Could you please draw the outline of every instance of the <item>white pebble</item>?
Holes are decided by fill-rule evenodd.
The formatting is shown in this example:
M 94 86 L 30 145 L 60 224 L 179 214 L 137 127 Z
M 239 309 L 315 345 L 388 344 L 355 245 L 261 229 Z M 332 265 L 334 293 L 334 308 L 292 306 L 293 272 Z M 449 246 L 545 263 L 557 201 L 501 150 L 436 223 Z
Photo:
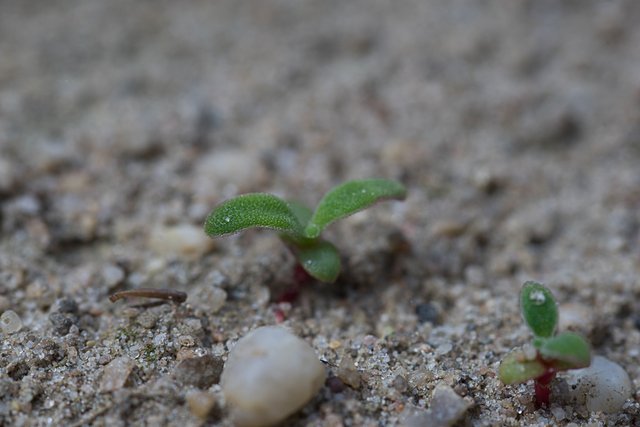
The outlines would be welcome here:
M 214 244 L 212 239 L 206 236 L 202 228 L 187 224 L 180 224 L 182 225 L 159 227 L 154 229 L 149 238 L 149 246 L 157 253 L 163 255 L 175 255 L 187 258 L 198 258 L 212 249 Z
M 230 184 L 241 190 L 251 187 L 258 187 L 256 184 L 265 177 L 265 169 L 259 156 L 255 152 L 233 148 L 235 149 L 224 149 L 212 151 L 210 155 L 200 158 L 195 170 L 195 174 L 193 182 L 194 191 L 196 195 L 196 200 L 201 199 L 207 199 L 211 194 L 211 188 L 222 188 Z
M 283 420 L 301 408 L 319 391 L 325 380 L 325 369 L 312 348 L 303 340 L 283 328 L 275 326 L 266 326 L 254 330 L 238 341 L 231 351 L 225 364 L 221 379 L 222 390 L 234 421 L 238 427 L 259 427 L 273 425 Z
M 136 367 L 135 361 L 126 356 L 122 356 L 114 359 L 104 367 L 102 376 L 99 388 L 100 392 L 109 392 L 117 390 L 127 386 L 130 383 L 133 371 Z
M 624 369 L 618 364 L 600 356 L 594 356 L 591 365 L 587 368 L 567 371 L 565 377 L 569 387 L 569 395 L 579 404 L 585 404 L 587 409 L 592 412 L 601 411 L 607 413 L 612 413 L 618 411 L 633 392 L 633 387 L 630 378 Z
M 12 310 L 6 310 L 0 317 L 0 327 L 5 334 L 12 334 L 18 332 L 22 327 L 22 321 L 18 315 Z
M 552 405 L 550 409 L 550 410 L 554 417 L 556 421 L 561 421 L 566 418 L 566 413 L 564 409 L 561 407 L 557 405 Z
M 440 344 L 435 350 L 435 354 L 439 356 L 442 356 L 448 354 L 452 349 L 453 348 L 451 343 L 449 342 L 445 342 L 447 343 Z
M 227 299 L 227 293 L 222 288 L 211 286 L 207 286 L 200 289 L 194 293 L 193 298 L 190 297 L 190 303 L 195 307 L 211 314 L 214 314 L 221 310 L 225 304 Z
M 105 284 L 108 288 L 112 288 L 120 284 L 124 280 L 125 274 L 123 270 L 119 267 L 113 264 L 107 264 L 102 270 L 102 274 Z

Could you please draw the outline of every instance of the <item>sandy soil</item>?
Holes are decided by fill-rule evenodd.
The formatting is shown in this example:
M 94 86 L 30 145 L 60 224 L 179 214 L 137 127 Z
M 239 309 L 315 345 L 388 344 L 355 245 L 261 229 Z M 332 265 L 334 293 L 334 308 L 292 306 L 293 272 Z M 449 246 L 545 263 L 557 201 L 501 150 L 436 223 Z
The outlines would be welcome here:
M 551 409 L 534 409 L 531 386 L 504 387 L 494 373 L 503 355 L 531 338 L 520 320 L 516 301 L 521 284 L 530 278 L 544 282 L 555 292 L 564 314 L 562 325 L 588 336 L 594 350 L 625 367 L 637 389 L 640 382 L 640 28 L 640 3 L 634 0 L 406 1 L 97 1 L 30 2 L 5 0 L 0 3 L 0 311 L 14 310 L 24 324 L 18 333 L 0 333 L 0 425 L 229 425 L 225 410 L 213 410 L 206 421 L 194 415 L 188 404 L 195 390 L 205 389 L 216 407 L 221 395 L 216 380 L 197 382 L 180 361 L 207 354 L 223 361 L 233 343 L 251 328 L 281 321 L 309 342 L 336 377 L 352 358 L 361 386 L 344 388 L 335 378 L 287 426 L 398 425 L 409 408 L 428 408 L 435 386 L 446 384 L 472 405 L 458 421 L 459 425 L 640 425 L 640 395 L 637 391 L 616 414 L 589 413 L 558 396 Z M 407 201 L 382 204 L 330 227 L 327 235 L 342 251 L 345 270 L 335 285 L 309 285 L 293 303 L 277 303 L 278 295 L 292 283 L 293 259 L 272 232 L 257 231 L 211 242 L 192 236 L 182 243 L 173 231 L 198 229 L 214 204 L 241 192 L 266 191 L 314 204 L 328 188 L 346 179 L 383 177 L 401 180 L 410 189 Z M 145 286 L 188 292 L 187 304 L 140 309 L 107 300 L 111 292 Z

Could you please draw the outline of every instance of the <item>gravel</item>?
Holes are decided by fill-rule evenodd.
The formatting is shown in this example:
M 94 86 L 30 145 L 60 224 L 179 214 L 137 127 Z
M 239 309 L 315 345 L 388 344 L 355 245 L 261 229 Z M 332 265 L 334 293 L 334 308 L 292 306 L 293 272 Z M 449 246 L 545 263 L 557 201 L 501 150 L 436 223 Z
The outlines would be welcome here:
M 472 407 L 458 414 L 457 424 L 474 425 L 640 426 L 640 216 L 640 155 L 639 2 L 630 0 L 564 2 L 544 1 L 334 1 L 288 0 L 143 3 L 126 1 L 72 0 L 35 7 L 28 2 L 3 1 L 0 16 L 0 321 L 0 425 L 232 425 L 231 412 L 216 381 L 203 389 L 183 383 L 173 374 L 184 360 L 209 356 L 225 362 L 240 339 L 261 326 L 281 324 L 308 344 L 329 378 L 306 404 L 283 422 L 289 426 L 400 425 L 408 407 L 422 414 L 440 409 L 433 390 L 446 386 Z M 309 284 L 293 290 L 295 262 L 275 232 L 259 229 L 213 241 L 201 232 L 204 217 L 215 204 L 240 193 L 263 191 L 315 205 L 325 191 L 346 180 L 372 177 L 399 179 L 408 189 L 407 201 L 385 203 L 328 227 L 325 237 L 339 247 L 344 271 L 334 285 Z M 556 379 L 551 408 L 536 409 L 530 384 L 504 387 L 495 376 L 501 358 L 531 340 L 517 308 L 517 293 L 526 279 L 547 283 L 559 302 L 562 326 L 587 336 L 595 352 L 618 364 L 629 376 L 632 389 L 620 407 L 606 414 L 566 400 L 564 373 Z M 109 294 L 141 287 L 187 292 L 186 303 L 149 306 L 147 300 L 109 302 Z M 59 301 L 73 300 L 78 308 L 64 308 Z M 296 295 L 282 304 L 279 295 Z

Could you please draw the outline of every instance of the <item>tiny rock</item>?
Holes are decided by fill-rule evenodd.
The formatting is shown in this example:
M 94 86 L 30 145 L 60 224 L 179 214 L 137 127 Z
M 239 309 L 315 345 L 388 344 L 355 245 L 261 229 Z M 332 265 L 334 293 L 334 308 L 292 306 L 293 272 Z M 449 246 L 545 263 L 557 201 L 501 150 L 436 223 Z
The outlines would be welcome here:
M 593 356 L 591 366 L 583 369 L 571 370 L 566 373 L 565 378 L 569 386 L 569 397 L 573 399 L 579 404 L 584 404 L 588 410 L 592 412 L 601 411 L 607 413 L 612 413 L 618 411 L 633 392 L 633 386 L 627 372 L 618 364 L 600 356 Z
M 0 327 L 3 333 L 8 334 L 12 334 L 19 331 L 22 327 L 22 321 L 18 315 L 12 310 L 6 310 L 0 317 Z
M 206 355 L 199 357 L 187 358 L 178 363 L 173 373 L 174 378 L 179 382 L 185 385 L 190 385 L 202 389 L 206 389 L 219 382 L 221 373 L 223 368 L 223 362 L 221 358 L 210 355 Z
M 194 189 L 196 194 L 206 196 L 210 193 L 211 184 L 220 189 L 229 184 L 234 184 L 239 190 L 251 187 L 264 178 L 265 174 L 265 170 L 262 164 L 260 157 L 254 153 L 238 149 L 221 149 L 201 158 L 196 167 L 194 181 Z
M 146 329 L 153 329 L 156 324 L 158 319 L 158 315 L 151 311 L 145 311 L 136 317 L 136 322 Z
M 125 272 L 121 268 L 117 266 L 112 264 L 107 264 L 102 270 L 102 276 L 107 287 L 112 288 L 120 284 L 124 280 L 125 276 Z
M 63 313 L 72 314 L 76 314 L 79 312 L 79 308 L 77 302 L 74 300 L 70 298 L 66 298 L 58 301 L 57 304 L 58 308 L 58 312 Z
M 71 316 L 66 315 L 59 312 L 54 312 L 49 315 L 49 319 L 53 326 L 56 333 L 59 335 L 63 336 L 69 333 L 71 326 L 73 326 L 74 322 Z
M 217 401 L 214 395 L 205 391 L 193 391 L 186 394 L 185 399 L 188 406 L 192 414 L 202 419 L 207 419 L 217 408 Z
M 326 375 L 324 367 L 311 347 L 303 340 L 283 328 L 274 326 L 266 326 L 254 330 L 238 341 L 231 351 L 222 374 L 221 383 L 226 402 L 230 409 L 232 418 L 238 427 L 251 427 L 270 426 L 282 421 L 305 405 L 322 387 Z
M 433 324 L 438 324 L 439 314 L 437 307 L 430 303 L 421 303 L 416 306 L 415 311 L 419 322 L 422 323 L 429 322 Z
M 174 255 L 189 259 L 196 259 L 208 252 L 213 248 L 213 240 L 208 238 L 201 228 L 188 224 L 180 224 L 180 225 L 160 227 L 154 229 L 149 238 L 149 247 L 160 255 Z
M 134 361 L 128 357 L 123 356 L 114 359 L 104 367 L 103 374 L 99 388 L 100 392 L 108 392 L 120 389 L 129 385 L 136 365 Z
M 227 292 L 219 287 L 213 286 L 207 286 L 195 292 L 192 304 L 198 308 L 213 314 L 217 313 L 225 304 L 227 300 Z
M 435 427 L 448 427 L 453 425 L 460 420 L 471 405 L 471 403 L 461 397 L 450 387 L 440 383 L 435 389 L 433 393 L 429 409 L 425 411 L 417 409 L 407 409 L 402 423 L 402 427 L 420 427 L 424 426 Z
M 355 389 L 359 389 L 361 382 L 361 376 L 356 367 L 353 360 L 349 355 L 345 354 L 342 359 L 340 363 L 338 368 L 337 375 L 344 383 Z

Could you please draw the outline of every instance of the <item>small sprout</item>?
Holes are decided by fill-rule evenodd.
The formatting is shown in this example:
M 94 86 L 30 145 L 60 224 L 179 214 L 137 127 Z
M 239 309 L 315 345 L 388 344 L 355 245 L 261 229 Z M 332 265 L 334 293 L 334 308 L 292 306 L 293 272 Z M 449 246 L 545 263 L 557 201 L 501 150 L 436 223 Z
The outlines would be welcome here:
M 297 202 L 288 202 L 270 194 L 256 193 L 241 195 L 224 202 L 212 210 L 206 219 L 204 226 L 205 232 L 211 237 L 218 237 L 238 232 L 248 228 L 266 228 L 278 231 L 281 238 L 294 254 L 300 266 L 312 277 L 323 282 L 334 282 L 340 271 L 340 256 L 334 245 L 320 237 L 323 230 L 332 223 L 366 208 L 378 201 L 386 199 L 404 199 L 407 190 L 400 183 L 382 179 L 350 181 L 335 187 L 326 194 L 313 212 L 305 206 Z
M 552 294 L 548 289 L 541 285 L 533 282 L 526 282 L 523 287 L 520 296 L 521 312 L 526 323 L 532 331 L 536 337 L 551 337 L 555 331 L 558 319 L 558 313 L 556 304 Z
M 533 352 L 517 350 L 506 356 L 499 367 L 499 376 L 502 382 L 506 385 L 525 382 L 533 379 L 535 383 L 536 402 L 539 407 L 543 405 L 548 406 L 550 398 L 550 384 L 558 372 L 571 369 L 578 369 L 588 367 L 591 362 L 591 354 L 589 344 L 580 336 L 574 333 L 566 332 L 554 335 L 558 321 L 558 312 L 555 300 L 549 289 L 537 282 L 526 282 L 523 286 L 520 296 L 520 304 L 523 318 L 533 333 Z

